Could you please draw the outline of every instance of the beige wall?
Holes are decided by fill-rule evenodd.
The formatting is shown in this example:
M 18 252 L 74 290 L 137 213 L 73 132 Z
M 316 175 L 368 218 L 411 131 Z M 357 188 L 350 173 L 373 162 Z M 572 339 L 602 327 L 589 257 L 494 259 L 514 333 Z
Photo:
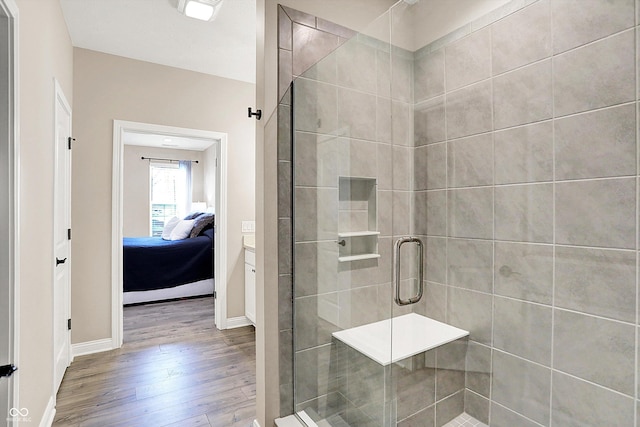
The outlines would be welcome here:
M 123 157 L 123 233 L 125 237 L 150 236 L 150 169 L 148 160 L 142 160 L 141 157 L 150 157 L 177 160 L 196 160 L 200 163 L 192 163 L 192 197 L 194 202 L 204 201 L 204 182 L 205 170 L 211 168 L 203 163 L 204 156 L 202 151 L 197 151 L 125 145 Z
M 72 332 L 72 343 L 78 343 L 111 337 L 111 194 L 112 172 L 112 131 L 114 119 L 223 132 L 228 133 L 228 210 L 227 249 L 228 317 L 244 315 L 244 276 L 241 231 L 241 220 L 254 220 L 254 149 L 255 121 L 246 118 L 246 108 L 254 103 L 255 85 L 77 48 L 74 52 L 74 133 L 79 142 L 73 158 L 73 227 L 72 316 L 77 327 Z
M 19 382 L 19 396 L 20 406 L 28 409 L 35 426 L 40 422 L 53 388 L 52 306 L 53 236 L 53 183 L 54 147 L 54 78 L 58 80 L 70 104 L 73 98 L 73 50 L 58 0 L 16 0 L 19 10 L 19 53 L 20 153 L 20 272 L 20 303 L 19 370 L 16 375 Z
M 278 82 L 277 69 L 277 5 L 282 4 L 356 30 L 360 31 L 394 4 L 395 0 L 322 0 L 257 0 L 257 34 L 256 107 L 263 109 L 263 119 L 256 130 L 256 273 L 257 320 L 256 343 L 257 419 L 261 426 L 270 427 L 279 412 L 278 332 L 277 293 L 277 257 L 266 254 L 277 254 L 277 200 L 277 154 L 275 137 L 277 133 L 271 118 L 277 105 Z M 269 129 L 263 128 L 269 123 Z

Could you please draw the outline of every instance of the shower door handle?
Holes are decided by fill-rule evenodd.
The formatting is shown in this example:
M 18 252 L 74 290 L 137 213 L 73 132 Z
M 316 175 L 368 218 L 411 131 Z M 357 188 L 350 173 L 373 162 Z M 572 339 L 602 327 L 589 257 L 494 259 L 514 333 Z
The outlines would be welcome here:
M 395 303 L 401 306 L 413 304 L 417 303 L 422 298 L 423 292 L 423 268 L 424 245 L 421 239 L 416 237 L 403 237 L 398 239 L 395 243 L 394 260 L 393 258 L 394 267 Z M 409 299 L 402 299 L 400 296 L 401 261 L 401 246 L 406 243 L 417 243 L 419 250 L 419 276 L 418 293 Z

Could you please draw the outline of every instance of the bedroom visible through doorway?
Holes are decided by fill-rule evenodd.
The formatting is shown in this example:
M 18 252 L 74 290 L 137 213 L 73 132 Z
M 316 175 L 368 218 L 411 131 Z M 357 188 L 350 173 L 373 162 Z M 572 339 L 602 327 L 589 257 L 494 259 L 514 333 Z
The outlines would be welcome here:
M 225 208 L 224 197 L 226 182 L 221 159 L 227 135 L 215 132 L 130 122 L 114 121 L 114 180 L 113 191 L 114 217 L 113 226 L 114 274 L 112 311 L 114 320 L 112 327 L 114 347 L 120 347 L 123 339 L 123 305 L 147 303 L 200 296 L 226 295 L 218 289 L 225 281 L 216 279 L 224 276 L 224 249 L 223 241 Z M 220 305 L 226 307 L 226 302 L 212 298 L 217 320 Z

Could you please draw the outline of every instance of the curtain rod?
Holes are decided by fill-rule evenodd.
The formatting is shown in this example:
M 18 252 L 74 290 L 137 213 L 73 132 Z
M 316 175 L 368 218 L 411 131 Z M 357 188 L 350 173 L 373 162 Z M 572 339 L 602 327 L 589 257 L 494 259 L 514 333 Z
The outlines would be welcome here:
M 172 159 L 156 158 L 144 157 L 144 156 L 140 158 L 143 160 L 157 160 L 162 161 L 177 162 L 182 161 L 180 160 Z M 190 161 L 193 163 L 198 163 L 200 162 L 196 160 L 181 160 L 183 161 Z

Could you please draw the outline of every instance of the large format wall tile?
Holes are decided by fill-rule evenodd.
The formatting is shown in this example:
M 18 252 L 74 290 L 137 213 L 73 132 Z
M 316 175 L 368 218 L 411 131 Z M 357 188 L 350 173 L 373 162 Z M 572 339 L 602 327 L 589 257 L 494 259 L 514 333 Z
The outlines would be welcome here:
M 551 118 L 553 109 L 552 100 L 551 60 L 547 60 L 508 73 L 495 78 L 493 83 L 494 103 L 494 121 L 496 130 L 513 126 L 535 122 Z
M 561 307 L 592 314 L 629 322 L 635 322 L 636 316 L 636 257 L 635 252 L 564 247 L 556 247 L 555 279 L 555 305 Z
M 295 350 L 297 351 L 331 343 L 332 338 L 332 333 L 339 330 L 337 318 L 337 293 L 332 293 L 316 296 L 295 298 L 294 323 L 294 328 Z M 333 312 L 327 312 L 326 308 L 334 308 Z
M 630 101 L 635 99 L 635 58 L 634 54 L 635 38 L 635 31 L 631 30 L 563 54 L 554 58 L 554 104 L 556 117 L 608 106 Z
M 469 341 L 466 356 L 466 388 L 467 388 L 485 397 L 489 397 L 490 393 L 491 377 L 491 347 L 479 344 L 473 341 Z
M 550 56 L 551 52 L 551 37 L 549 0 L 541 0 L 495 23 L 492 27 L 492 58 L 493 74 L 499 74 Z
M 546 245 L 538 245 L 518 243 L 495 242 L 495 294 L 545 304 L 551 304 L 553 296 L 553 247 Z
M 377 90 L 377 78 L 375 70 L 371 65 L 375 64 L 376 56 L 376 51 L 374 47 L 362 42 L 359 38 L 356 37 L 351 39 L 343 45 L 336 51 L 337 67 L 337 81 L 340 86 L 351 88 L 357 90 L 375 94 Z
M 300 76 L 304 72 L 311 67 L 320 59 L 324 57 L 338 47 L 340 43 L 338 36 L 328 33 L 293 22 L 293 72 L 294 76 Z
M 337 176 L 348 176 L 376 178 L 378 174 L 378 169 L 377 154 L 378 144 L 368 141 L 356 139 L 339 138 L 337 142 L 338 164 L 338 170 L 334 178 L 337 183 Z M 331 165 L 322 165 L 328 169 Z M 388 161 L 386 158 L 381 161 Z
M 634 400 L 630 398 L 558 372 L 554 372 L 553 379 L 552 421 L 554 426 L 582 427 L 587 426 L 604 426 L 633 427 L 634 411 Z
M 419 102 L 444 93 L 444 50 L 440 49 L 436 51 L 428 54 L 421 54 L 417 53 L 414 68 L 415 87 L 414 92 L 415 101 Z
M 495 191 L 495 239 L 500 240 L 506 240 L 528 242 L 551 243 L 553 239 L 553 184 L 527 184 L 520 185 L 497 187 Z
M 444 190 L 439 190 L 435 191 L 427 191 L 426 207 L 427 219 L 427 234 L 431 236 L 442 236 L 446 235 L 447 207 L 447 192 Z
M 324 135 L 301 132 L 296 132 L 295 137 L 295 185 L 302 186 L 338 187 L 338 141 L 337 137 Z
M 338 229 L 338 189 L 312 188 L 299 188 L 295 189 L 295 236 L 296 242 L 330 239 L 335 239 Z
M 297 297 L 309 296 L 337 291 L 338 267 L 337 256 L 338 258 L 338 246 L 333 242 L 307 242 L 303 243 L 296 243 L 295 250 L 295 292 Z
M 556 309 L 554 315 L 554 339 L 553 360 L 554 368 L 629 395 L 633 397 L 635 387 L 634 376 L 628 374 L 635 369 L 635 326 L 582 314 Z
M 483 188 L 476 188 L 452 190 L 448 190 L 448 234 L 452 237 L 460 237 L 490 239 L 493 238 L 493 188 L 481 187 Z
M 484 81 L 447 94 L 446 105 L 446 115 L 447 137 L 451 139 L 486 132 L 492 130 L 492 102 L 491 81 Z
M 635 248 L 636 241 L 635 226 L 635 215 L 636 187 L 634 178 L 627 179 L 615 179 L 575 182 L 556 183 L 556 243 L 563 244 L 623 248 Z
M 296 375 L 295 376 L 296 396 L 299 402 L 303 402 L 327 394 L 336 390 L 338 383 L 338 373 L 336 370 L 337 363 L 332 358 L 336 355 L 335 345 L 328 344 L 319 347 L 297 352 L 295 358 Z
M 445 132 L 445 106 L 444 97 L 440 96 L 416 105 L 414 115 L 415 146 L 419 146 L 444 141 L 446 137 Z
M 491 427 L 512 427 L 516 426 L 521 427 L 539 427 L 539 424 L 535 423 L 532 421 L 515 412 L 495 403 L 491 403 Z
M 493 277 L 492 273 L 493 257 L 493 248 L 491 242 L 472 240 L 450 239 L 447 247 L 448 273 L 448 284 L 453 286 L 491 293 L 493 290 Z
M 493 356 L 492 399 L 498 403 L 531 419 L 543 425 L 549 425 L 551 382 L 550 369 L 541 366 L 499 351 L 494 351 Z
M 495 156 L 495 184 L 519 183 L 543 181 L 551 181 L 553 177 L 553 125 L 550 121 L 494 132 Z
M 630 27 L 634 26 L 634 0 L 612 0 L 608 1 L 596 0 L 552 0 L 552 26 L 554 45 L 554 53 L 562 52 L 572 48 L 610 35 Z
M 552 311 L 551 307 L 504 298 L 498 296 L 494 301 L 494 347 L 510 353 L 550 367 L 551 357 Z
M 491 295 L 486 294 L 453 287 L 448 287 L 447 302 L 447 323 L 470 332 L 469 338 L 482 344 L 491 345 L 492 325 L 492 316 L 491 311 L 492 303 L 492 299 Z
M 556 179 L 561 180 L 568 179 L 591 178 L 630 175 L 636 175 L 636 106 L 632 104 L 569 117 L 555 121 L 555 143 Z
M 337 126 L 337 88 L 333 86 L 311 80 L 298 78 L 295 82 L 294 90 L 296 105 L 294 110 L 296 130 L 329 134 L 336 132 Z
M 491 59 L 490 55 L 491 47 L 491 30 L 488 28 L 475 32 L 468 36 L 447 46 L 445 49 L 446 76 L 445 74 L 446 87 L 448 91 L 454 90 L 467 85 L 487 78 L 491 76 Z
M 338 127 L 338 132 L 342 135 L 354 138 L 375 141 L 376 135 L 376 127 L 375 123 L 376 117 L 376 96 L 348 89 L 338 88 L 337 111 L 338 117 L 337 121 Z
M 448 187 L 460 187 L 489 185 L 493 184 L 493 141 L 491 133 L 450 141 L 447 144 L 447 169 Z

